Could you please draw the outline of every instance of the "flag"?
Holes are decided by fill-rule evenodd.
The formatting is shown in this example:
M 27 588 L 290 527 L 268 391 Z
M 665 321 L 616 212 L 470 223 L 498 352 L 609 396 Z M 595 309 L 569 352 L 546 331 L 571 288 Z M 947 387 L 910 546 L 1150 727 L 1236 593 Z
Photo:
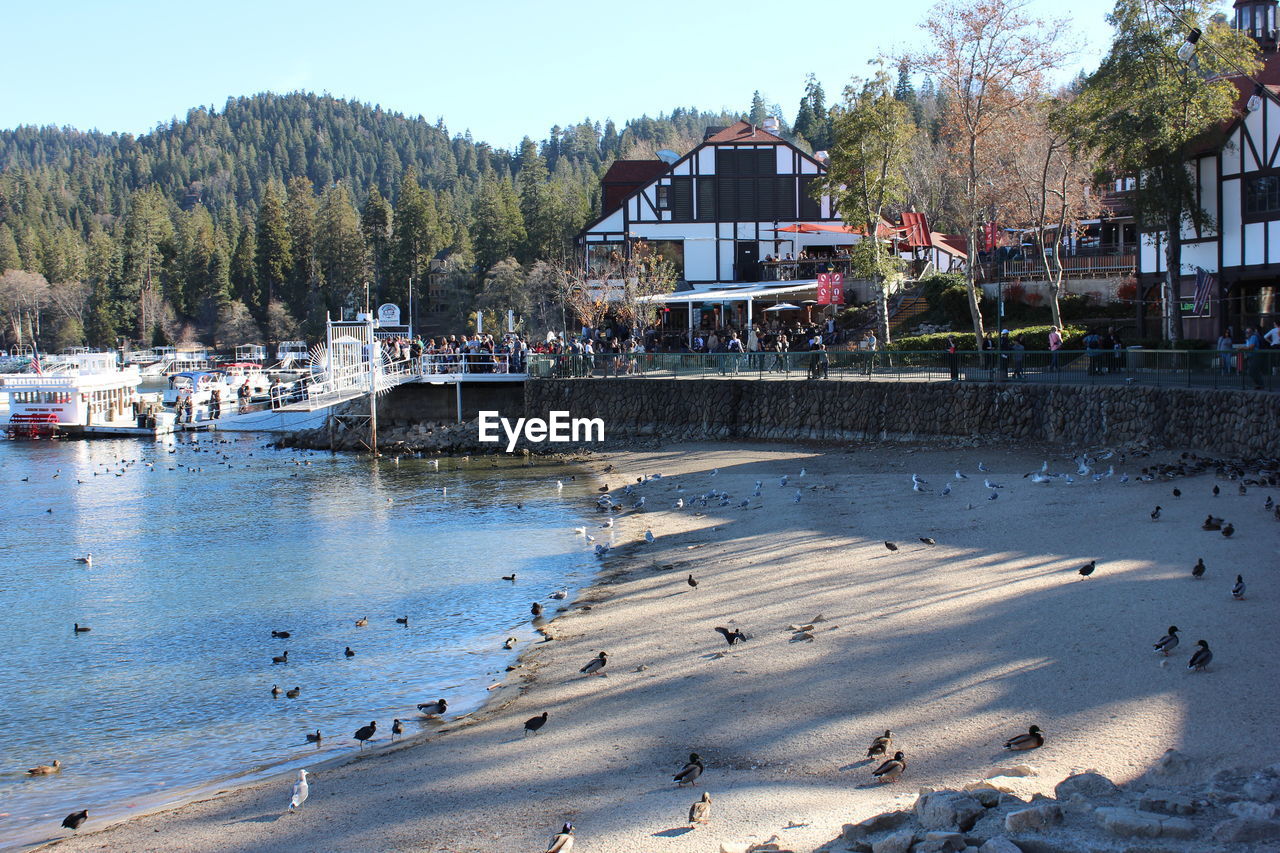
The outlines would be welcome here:
M 999 229 L 995 221 L 984 225 L 984 245 L 985 251 L 992 251 L 998 246 Z
M 1196 287 L 1192 314 L 1203 314 L 1208 304 L 1217 280 L 1215 275 L 1197 266 L 1196 275 Z
M 43 375 L 43 373 L 38 353 L 33 350 L 31 365 L 34 372 L 38 375 Z

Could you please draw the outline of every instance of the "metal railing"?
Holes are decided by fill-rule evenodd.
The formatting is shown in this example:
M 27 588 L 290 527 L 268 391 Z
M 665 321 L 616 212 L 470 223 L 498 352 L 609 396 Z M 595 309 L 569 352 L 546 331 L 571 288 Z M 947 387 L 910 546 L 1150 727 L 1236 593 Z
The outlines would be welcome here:
M 880 351 L 826 352 L 826 358 L 815 352 L 594 354 L 530 355 L 528 371 L 530 379 L 602 377 L 664 379 L 725 378 L 784 381 L 805 380 L 956 382 L 1023 382 L 1039 384 L 1128 385 L 1214 388 L 1241 390 L 1280 390 L 1280 350 L 1218 352 L 1213 350 L 1151 350 L 1135 347 L 1121 350 L 997 351 L 947 353 L 943 351 Z
M 521 374 L 523 365 L 516 357 L 509 354 L 466 353 L 454 354 L 430 354 L 419 357 L 418 372 L 422 376 L 437 375 L 468 374 Z

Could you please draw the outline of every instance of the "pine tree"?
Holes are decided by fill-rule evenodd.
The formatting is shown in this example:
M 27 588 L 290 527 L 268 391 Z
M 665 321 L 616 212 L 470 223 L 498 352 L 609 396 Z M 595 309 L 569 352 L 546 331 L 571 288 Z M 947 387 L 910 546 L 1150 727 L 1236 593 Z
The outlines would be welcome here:
M 292 263 L 288 276 L 288 290 L 282 296 L 288 304 L 302 305 L 318 284 L 315 257 L 315 226 L 317 204 L 313 186 L 308 178 L 300 176 L 289 179 L 285 210 L 288 227 Z
M 360 226 L 368 251 L 374 290 L 379 293 L 385 292 L 390 259 L 390 244 L 392 220 L 392 209 L 376 186 L 371 189 L 360 214 Z
M 240 228 L 234 251 L 231 258 L 230 267 L 231 292 L 232 298 L 243 303 L 256 305 L 261 303 L 261 293 L 258 280 L 257 265 L 257 250 L 256 227 L 252 219 L 246 216 Z
M 500 261 L 514 256 L 525 239 L 525 233 L 518 202 L 514 192 L 504 180 L 488 180 L 481 188 L 476 206 L 474 230 L 476 260 L 482 269 L 488 270 Z
M 416 171 L 411 168 L 403 175 L 395 208 L 392 229 L 392 279 L 386 293 L 387 298 L 403 300 L 402 305 L 407 311 L 409 287 L 412 280 L 415 294 L 421 292 L 427 263 L 435 252 L 435 239 L 438 226 L 434 202 L 418 183 Z
M 256 263 L 259 285 L 263 298 L 260 303 L 247 306 L 264 314 L 266 306 L 278 296 L 285 294 L 293 261 L 287 218 L 280 188 L 273 182 L 268 184 L 264 194 L 256 228 L 257 248 Z
M 763 125 L 764 119 L 768 117 L 769 113 L 763 98 L 757 89 L 753 94 L 753 96 L 747 120 L 752 124 L 758 127 Z
M 21 261 L 16 241 L 12 231 L 7 224 L 0 222 L 0 274 L 7 270 L 21 268 Z
M 159 320 L 159 306 L 168 284 L 166 262 L 174 256 L 173 237 L 173 225 L 166 200 L 158 187 L 152 186 L 131 194 L 124 224 L 123 265 L 120 295 L 126 301 L 136 306 L 138 313 L 137 335 L 140 340 L 149 340 Z
M 353 296 L 368 276 L 368 253 L 360 219 L 345 185 L 339 182 L 327 188 L 321 198 L 316 225 L 316 258 L 323 287 L 325 308 L 334 312 L 352 303 Z M 309 321 L 315 321 L 315 308 L 307 312 Z
M 517 179 L 520 212 L 525 225 L 526 237 L 521 259 L 527 261 L 551 259 L 559 255 L 562 236 L 559 226 L 560 220 L 556 196 L 550 183 L 547 166 L 531 139 L 525 137 L 521 145 L 520 158 L 520 169 Z

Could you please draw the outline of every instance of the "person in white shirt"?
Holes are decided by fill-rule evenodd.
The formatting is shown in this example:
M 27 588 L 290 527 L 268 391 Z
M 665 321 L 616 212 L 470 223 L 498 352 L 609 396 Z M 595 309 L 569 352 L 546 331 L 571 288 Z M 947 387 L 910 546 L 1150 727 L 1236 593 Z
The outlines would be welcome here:
M 1268 344 L 1273 348 L 1280 348 L 1280 324 L 1273 320 L 1271 328 L 1264 336 Z

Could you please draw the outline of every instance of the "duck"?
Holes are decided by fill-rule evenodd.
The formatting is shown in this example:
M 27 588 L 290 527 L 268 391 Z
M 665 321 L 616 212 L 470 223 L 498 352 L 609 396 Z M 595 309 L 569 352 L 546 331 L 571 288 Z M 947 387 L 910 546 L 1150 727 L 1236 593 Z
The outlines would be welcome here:
M 603 670 L 607 663 L 607 652 L 601 651 L 596 658 L 595 657 L 580 669 L 580 673 L 590 675 L 599 673 Z
M 513 637 L 508 637 L 503 644 L 503 648 L 507 650 L 514 649 L 518 642 L 517 638 Z
M 902 776 L 906 768 L 905 754 L 898 750 L 892 758 L 882 763 L 873 773 L 873 777 L 884 783 L 892 783 Z
M 1154 521 L 1159 520 L 1161 514 L 1162 506 L 1157 505 L 1154 509 L 1150 514 L 1150 518 Z
M 88 814 L 87 810 L 83 810 L 69 814 L 64 819 L 61 826 L 72 829 L 74 832 L 87 820 Z
M 898 550 L 898 546 L 894 543 L 889 541 L 884 541 L 884 545 L 886 549 L 892 552 Z
M 282 638 L 286 639 L 291 637 L 291 633 L 288 631 L 282 631 L 272 630 L 271 633 L 272 638 Z
M 545 853 L 571 853 L 574 843 L 574 828 L 572 823 L 565 822 L 561 829 L 552 839 Z
M 403 735 L 404 729 L 402 721 L 397 718 L 393 720 L 391 740 L 394 741 L 397 736 Z
M 344 652 L 345 657 L 349 658 L 353 658 L 356 653 L 347 645 Z
M 705 768 L 703 763 L 699 754 L 695 752 L 689 755 L 689 760 L 679 772 L 673 776 L 673 780 L 679 785 L 690 784 L 696 784 L 696 779 L 701 775 Z
M 1202 524 L 1202 530 L 1211 531 L 1221 530 L 1223 520 L 1220 518 L 1216 518 L 1210 514 Z
M 1094 571 L 1096 567 L 1096 560 L 1091 560 L 1089 563 L 1082 566 L 1076 571 L 1083 577 L 1089 577 Z
M 546 723 L 548 719 L 548 712 L 544 711 L 541 715 L 529 718 L 525 721 L 524 728 L 524 734 L 526 735 L 531 732 L 536 734 Z
M 281 655 L 272 657 L 273 664 L 278 663 L 283 664 L 287 664 L 288 650 L 285 650 Z
M 75 562 L 88 566 L 92 566 L 93 559 L 91 553 L 87 553 L 82 557 L 76 557 Z
M 688 574 L 687 583 L 689 587 L 697 589 L 698 585 L 698 582 L 692 574 Z
M 1167 634 L 1161 638 L 1158 642 L 1153 645 L 1154 651 L 1161 653 L 1167 657 L 1173 649 L 1179 645 L 1178 627 L 1170 625 Z
M 371 721 L 368 725 L 357 729 L 353 736 L 353 738 L 359 741 L 362 750 L 364 743 L 372 738 L 376 731 L 376 721 Z
M 891 730 L 885 730 L 884 734 L 874 739 L 870 747 L 867 752 L 867 758 L 873 758 L 882 755 L 888 755 L 888 750 L 892 745 L 892 734 Z
M 395 618 L 395 622 L 404 626 L 408 627 L 409 617 L 407 616 Z
M 91 631 L 91 629 L 88 625 L 83 626 L 78 623 L 74 623 L 73 628 L 73 633 L 86 633 Z
M 1192 573 L 1193 578 L 1198 579 L 1202 578 L 1206 570 L 1206 567 L 1203 559 L 1201 556 L 1193 568 Z
M 1223 526 L 1220 532 L 1224 538 L 1230 538 L 1235 531 L 1234 525 L 1229 522 Z
M 689 812 L 689 822 L 691 826 L 696 824 L 709 822 L 711 807 L 711 796 L 708 792 L 704 791 L 700 799 L 691 805 Z
M 288 690 L 285 694 L 287 698 L 297 698 L 300 694 L 300 687 L 295 685 L 295 688 Z
M 306 741 L 309 743 L 321 744 L 322 740 L 322 736 L 321 732 L 318 728 L 314 734 L 310 733 L 306 734 Z
M 739 628 L 731 632 L 727 628 L 720 626 L 716 626 L 715 630 L 722 635 L 730 646 L 739 640 L 744 641 L 748 638 Z
M 26 771 L 28 775 L 33 776 L 52 775 L 60 772 L 61 768 L 60 760 L 55 759 L 51 764 L 47 765 L 42 764 L 31 768 Z
M 502 580 L 512 582 L 516 581 L 517 577 L 516 573 L 512 573 L 511 575 L 506 575 L 502 576 Z
M 543 605 L 538 602 L 534 602 L 531 607 L 531 614 L 536 618 L 542 617 L 543 612 Z
M 363 618 L 356 620 L 354 624 L 357 627 L 364 627 L 368 625 L 368 617 L 363 617 Z
M 416 708 L 425 715 L 430 716 L 439 716 L 446 712 L 447 708 L 447 703 L 446 699 L 442 698 L 434 702 L 426 703 L 419 703 Z
M 1034 749 L 1042 746 L 1045 740 L 1044 736 L 1040 728 L 1036 725 L 1032 725 L 1026 734 L 1020 734 L 1008 740 L 1004 743 L 1004 749 L 1018 751 Z
M 280 695 L 282 695 L 282 692 L 278 685 L 273 685 L 271 692 L 273 698 L 279 698 Z
M 1236 582 L 1232 589 L 1232 595 L 1235 600 L 1245 600 L 1245 595 L 1246 585 L 1241 575 L 1237 575 Z
M 1213 654 L 1206 640 L 1199 640 L 1197 643 L 1198 648 L 1193 654 L 1188 663 L 1188 669 L 1192 671 L 1204 671 L 1213 658 Z

